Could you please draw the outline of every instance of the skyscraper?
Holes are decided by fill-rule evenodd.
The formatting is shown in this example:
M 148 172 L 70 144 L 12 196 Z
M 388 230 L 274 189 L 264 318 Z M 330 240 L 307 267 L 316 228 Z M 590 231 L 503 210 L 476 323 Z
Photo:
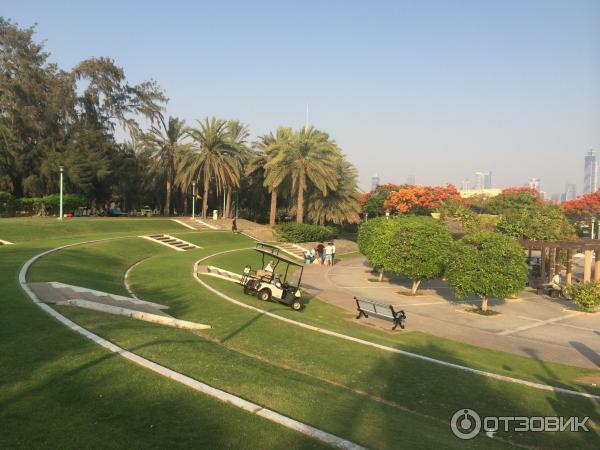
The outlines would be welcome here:
M 565 186 L 565 190 L 561 197 L 562 202 L 572 200 L 576 198 L 576 185 L 572 183 L 567 183 Z
M 492 184 L 491 177 L 491 171 L 487 171 L 489 172 L 475 172 L 475 180 L 473 188 L 476 189 L 487 189 L 491 188 Z
M 414 175 L 409 175 L 406 179 L 406 184 L 409 185 L 414 185 L 416 184 L 416 180 Z
M 464 179 L 462 182 L 461 190 L 469 190 L 471 186 L 470 185 L 471 183 L 469 179 Z
M 380 184 L 380 178 L 378 174 L 376 174 L 372 177 L 371 190 L 375 190 Z
M 596 191 L 598 187 L 598 162 L 594 150 L 590 150 L 585 157 L 584 178 L 584 194 L 591 193 Z

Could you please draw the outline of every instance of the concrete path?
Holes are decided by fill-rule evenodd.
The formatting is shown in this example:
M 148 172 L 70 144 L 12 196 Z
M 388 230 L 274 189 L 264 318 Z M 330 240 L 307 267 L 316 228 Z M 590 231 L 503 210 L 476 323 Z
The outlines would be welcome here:
M 485 316 L 465 311 L 471 307 L 480 305 L 480 300 L 473 298 L 463 301 L 456 299 L 447 283 L 439 280 L 422 283 L 422 295 L 414 297 L 400 294 L 409 291 L 410 281 L 397 278 L 381 283 L 374 283 L 367 280 L 375 278 L 363 256 L 342 261 L 333 267 L 305 266 L 302 284 L 303 289 L 325 301 L 345 309 L 355 312 L 357 308 L 352 296 L 364 297 L 381 302 L 399 306 L 407 315 L 407 330 L 417 330 L 434 335 L 488 348 L 509 352 L 537 359 L 590 368 L 600 368 L 600 313 L 589 314 L 577 311 L 568 300 L 539 296 L 530 290 L 523 291 L 516 299 L 490 300 L 490 308 L 501 313 L 494 316 Z M 361 319 L 357 322 L 391 330 L 391 323 L 377 319 Z

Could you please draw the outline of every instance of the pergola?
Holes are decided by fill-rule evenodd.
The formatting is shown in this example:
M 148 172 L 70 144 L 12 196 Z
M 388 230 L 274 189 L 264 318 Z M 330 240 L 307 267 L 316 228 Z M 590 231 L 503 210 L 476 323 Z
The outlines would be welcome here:
M 540 275 L 542 280 L 549 280 L 552 276 L 560 271 L 562 257 L 562 253 L 566 251 L 566 284 L 572 284 L 572 277 L 573 255 L 578 252 L 583 252 L 584 256 L 584 264 L 583 283 L 590 282 L 592 278 L 592 252 L 595 252 L 595 261 L 593 273 L 595 281 L 600 281 L 600 241 L 593 239 L 579 239 L 575 240 L 542 241 L 532 240 L 520 240 L 519 243 L 528 250 L 528 254 L 530 259 L 532 250 L 541 250 L 540 267 Z

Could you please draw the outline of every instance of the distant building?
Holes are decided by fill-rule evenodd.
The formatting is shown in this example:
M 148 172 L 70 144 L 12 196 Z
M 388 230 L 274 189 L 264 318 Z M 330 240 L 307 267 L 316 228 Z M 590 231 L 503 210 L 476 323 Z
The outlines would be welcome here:
M 561 201 L 563 202 L 572 200 L 576 198 L 576 185 L 572 183 L 567 183 L 565 186 L 565 190 L 563 194 L 561 196 Z
M 469 179 L 465 179 L 464 181 L 463 179 L 461 186 L 461 190 L 470 190 L 470 185 L 471 183 Z
M 584 159 L 585 163 L 584 168 L 584 188 L 583 193 L 585 194 L 595 192 L 598 188 L 598 162 L 594 150 L 590 150 Z
M 476 196 L 494 197 L 500 194 L 503 190 L 495 188 L 491 188 L 489 189 L 476 189 L 460 190 L 459 193 L 462 198 L 468 198 Z
M 414 175 L 409 175 L 406 180 L 406 184 L 409 185 L 415 185 L 416 183 L 416 181 Z
M 561 201 L 561 195 L 559 194 L 552 194 L 551 197 L 551 202 L 554 204 L 559 204 Z
M 491 172 L 492 171 L 487 171 L 489 172 L 475 172 L 475 178 L 474 189 L 490 189 L 492 185 Z
M 538 178 L 531 178 L 528 185 L 530 189 L 534 189 L 538 191 L 540 190 L 540 179 Z
M 375 190 L 380 184 L 380 178 L 377 173 L 372 178 L 371 186 L 371 190 Z

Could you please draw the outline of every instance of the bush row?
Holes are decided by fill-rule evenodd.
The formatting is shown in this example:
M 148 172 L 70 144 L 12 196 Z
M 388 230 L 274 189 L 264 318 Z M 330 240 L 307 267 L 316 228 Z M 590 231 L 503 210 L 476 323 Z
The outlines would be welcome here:
M 274 226 L 274 230 L 277 240 L 281 242 L 317 242 L 330 240 L 336 238 L 338 234 L 337 230 L 332 227 L 309 224 L 291 222 Z
M 0 192 L 0 214 L 8 214 L 16 211 L 31 214 L 43 214 L 48 211 L 58 213 L 60 206 L 60 196 L 56 194 L 40 197 L 31 197 L 15 199 L 10 193 L 4 192 Z M 76 194 L 65 194 L 63 197 L 63 212 L 72 211 L 87 204 L 87 200 L 83 196 Z

